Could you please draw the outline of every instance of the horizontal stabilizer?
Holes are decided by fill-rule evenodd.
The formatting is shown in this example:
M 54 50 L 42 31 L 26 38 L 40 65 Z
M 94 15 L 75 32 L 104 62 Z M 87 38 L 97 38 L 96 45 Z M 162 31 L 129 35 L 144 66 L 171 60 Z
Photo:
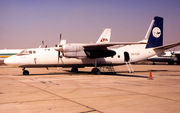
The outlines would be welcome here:
M 154 50 L 166 50 L 180 45 L 180 42 L 176 42 L 178 43 L 169 44 L 164 46 L 155 47 Z

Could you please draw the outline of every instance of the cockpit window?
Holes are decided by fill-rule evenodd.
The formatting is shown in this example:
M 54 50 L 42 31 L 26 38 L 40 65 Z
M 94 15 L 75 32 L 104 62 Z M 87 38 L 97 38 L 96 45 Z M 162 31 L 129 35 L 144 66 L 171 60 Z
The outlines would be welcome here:
M 17 56 L 26 55 L 32 54 L 36 54 L 36 51 L 35 50 L 31 51 L 33 50 L 25 50 L 21 51 L 18 55 L 17 53 Z
M 26 51 L 24 51 L 25 54 L 29 54 L 28 53 L 27 49 Z
M 17 54 L 23 54 L 24 52 L 24 50 L 19 53 Z

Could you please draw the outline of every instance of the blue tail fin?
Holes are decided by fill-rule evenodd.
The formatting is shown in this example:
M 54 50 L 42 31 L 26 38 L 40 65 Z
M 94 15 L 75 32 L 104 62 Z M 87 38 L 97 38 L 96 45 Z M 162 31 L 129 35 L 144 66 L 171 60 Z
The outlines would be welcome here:
M 146 36 L 148 36 L 145 38 L 148 38 L 148 43 L 147 41 L 148 45 L 147 43 L 146 48 L 152 48 L 160 46 L 164 45 L 163 44 L 163 18 L 159 17 L 155 16 L 157 17 L 154 17 L 154 18 L 150 26 L 150 27 Z

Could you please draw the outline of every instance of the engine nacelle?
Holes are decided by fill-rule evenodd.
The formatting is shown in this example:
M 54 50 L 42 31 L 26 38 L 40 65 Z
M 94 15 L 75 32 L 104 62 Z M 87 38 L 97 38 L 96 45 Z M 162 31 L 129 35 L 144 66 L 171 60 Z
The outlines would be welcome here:
M 81 44 L 65 44 L 67 45 L 63 45 L 63 51 L 64 53 L 69 52 L 76 52 L 84 50 L 83 49 L 83 45 Z
M 63 45 L 63 49 L 64 57 L 71 58 L 83 58 L 87 57 L 84 51 L 83 45 L 81 44 L 65 44 L 67 45 Z
M 76 52 L 66 52 L 64 53 L 64 57 L 69 58 L 87 58 L 87 57 L 84 51 L 80 51 Z

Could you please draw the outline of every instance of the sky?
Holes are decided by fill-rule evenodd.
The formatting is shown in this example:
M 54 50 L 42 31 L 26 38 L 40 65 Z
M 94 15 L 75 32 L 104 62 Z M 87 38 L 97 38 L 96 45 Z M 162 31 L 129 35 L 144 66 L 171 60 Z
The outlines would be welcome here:
M 159 16 L 164 18 L 164 32 L 163 36 L 164 40 L 163 45 L 180 42 L 180 1 L 178 0 L 0 0 L 0 49 L 15 49 L 36 48 L 40 46 L 43 39 L 47 47 L 53 47 L 54 45 L 59 43 L 59 36 L 62 32 L 62 39 L 67 40 L 67 43 L 95 43 L 105 28 L 111 28 L 111 42 L 136 42 L 142 40 L 145 36 L 150 24 L 152 20 L 155 16 Z M 180 47 L 176 47 L 175 50 L 180 50 Z

